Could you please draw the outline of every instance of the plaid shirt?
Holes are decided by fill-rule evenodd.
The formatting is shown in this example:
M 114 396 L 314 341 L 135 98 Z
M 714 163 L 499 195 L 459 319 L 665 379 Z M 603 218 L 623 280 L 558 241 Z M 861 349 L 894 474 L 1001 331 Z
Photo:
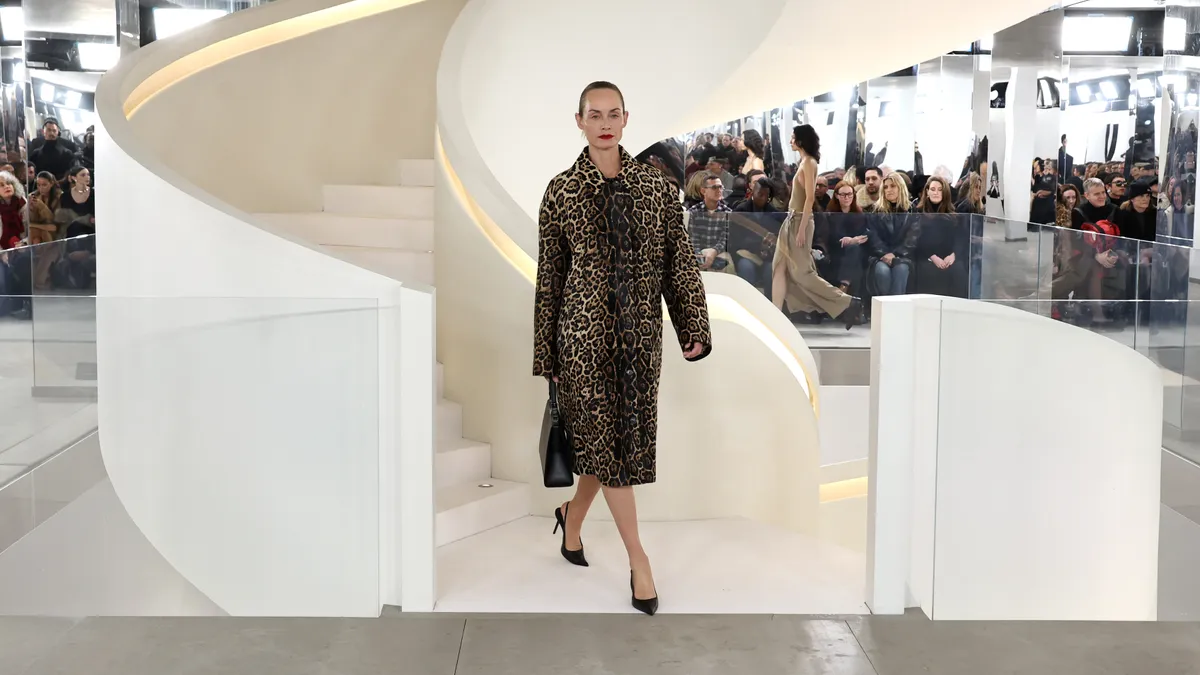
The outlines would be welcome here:
M 729 215 L 732 211 L 722 199 L 718 204 L 714 212 L 709 212 L 703 200 L 689 208 L 689 234 L 698 262 L 703 263 L 704 257 L 701 252 L 706 249 L 714 249 L 718 254 L 725 253 L 729 224 Z M 712 269 L 716 270 L 723 269 L 728 262 L 719 257 L 714 263 Z

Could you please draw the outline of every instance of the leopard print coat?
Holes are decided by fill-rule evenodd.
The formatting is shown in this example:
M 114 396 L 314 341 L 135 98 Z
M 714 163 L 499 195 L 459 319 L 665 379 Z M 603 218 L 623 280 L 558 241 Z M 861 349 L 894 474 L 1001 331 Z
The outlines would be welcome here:
M 711 351 L 709 320 L 701 276 L 685 227 L 678 191 L 659 170 L 638 162 L 621 148 L 622 168 L 616 177 L 608 180 L 591 161 L 586 147 L 573 166 L 550 181 L 541 205 L 539 219 L 539 256 L 535 300 L 533 375 L 559 377 L 559 405 L 576 453 L 575 474 L 596 476 L 604 486 L 632 486 L 656 481 L 657 398 L 661 364 L 664 298 L 681 346 L 694 342 L 706 345 L 698 360 Z

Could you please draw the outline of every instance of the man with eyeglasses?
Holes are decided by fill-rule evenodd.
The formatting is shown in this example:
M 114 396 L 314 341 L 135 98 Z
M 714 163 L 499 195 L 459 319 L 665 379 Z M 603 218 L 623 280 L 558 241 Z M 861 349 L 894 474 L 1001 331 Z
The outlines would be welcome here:
M 730 209 L 722 199 L 724 187 L 720 177 L 711 172 L 706 172 L 702 184 L 703 201 L 697 203 L 689 209 L 689 221 L 688 226 L 690 238 L 700 268 L 704 271 L 719 271 L 724 269 L 728 263 L 728 259 L 721 255 L 726 253 Z
M 1106 180 L 1106 188 L 1109 199 L 1114 206 L 1118 207 L 1125 201 L 1125 197 L 1127 182 L 1124 176 L 1120 174 L 1110 174 Z

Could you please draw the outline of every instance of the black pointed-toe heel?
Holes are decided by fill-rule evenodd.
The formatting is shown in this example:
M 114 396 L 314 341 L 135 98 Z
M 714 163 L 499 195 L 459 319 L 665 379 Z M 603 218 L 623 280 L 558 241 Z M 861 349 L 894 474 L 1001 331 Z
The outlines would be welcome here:
M 631 591 L 631 602 L 633 607 L 639 611 L 651 616 L 656 614 L 659 605 L 657 593 L 654 597 L 647 599 L 638 599 L 634 593 L 634 586 L 633 573 L 631 570 L 631 577 L 630 581 Z
M 585 557 L 581 539 L 581 548 L 575 551 L 569 550 L 565 547 L 566 527 L 566 512 L 560 507 L 554 511 L 556 523 L 553 533 L 556 533 L 561 526 L 562 532 L 562 543 L 560 549 L 562 556 L 569 562 L 578 566 L 588 567 L 589 565 Z

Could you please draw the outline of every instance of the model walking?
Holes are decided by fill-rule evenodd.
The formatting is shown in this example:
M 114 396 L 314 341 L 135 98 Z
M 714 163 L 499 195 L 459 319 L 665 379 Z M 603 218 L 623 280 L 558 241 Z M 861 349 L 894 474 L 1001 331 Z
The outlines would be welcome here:
M 602 490 L 629 556 L 633 607 L 654 615 L 658 601 L 649 559 L 640 542 L 633 486 L 655 482 L 657 399 L 662 350 L 662 304 L 665 300 L 685 358 L 692 362 L 706 356 L 712 348 L 706 303 L 700 272 L 685 227 L 677 188 L 657 169 L 634 160 L 619 144 L 628 119 L 621 91 L 609 82 L 593 82 L 581 94 L 575 120 L 589 142 L 572 167 L 554 178 L 546 190 L 539 214 L 539 256 L 535 298 L 533 374 L 558 381 L 560 407 L 576 453 L 575 472 L 580 476 L 574 497 L 555 511 L 556 527 L 563 527 L 562 554 L 571 563 L 587 567 L 580 531 L 595 496 Z
M 800 159 L 794 179 L 788 217 L 782 226 L 773 262 L 772 299 L 777 307 L 791 313 L 819 310 L 842 321 L 848 330 L 862 321 L 862 305 L 859 300 L 832 286 L 818 275 L 812 253 L 812 242 L 814 230 L 813 214 L 815 197 L 815 182 L 820 156 L 818 135 L 812 125 L 802 125 L 794 128 L 791 147 L 799 153 Z

